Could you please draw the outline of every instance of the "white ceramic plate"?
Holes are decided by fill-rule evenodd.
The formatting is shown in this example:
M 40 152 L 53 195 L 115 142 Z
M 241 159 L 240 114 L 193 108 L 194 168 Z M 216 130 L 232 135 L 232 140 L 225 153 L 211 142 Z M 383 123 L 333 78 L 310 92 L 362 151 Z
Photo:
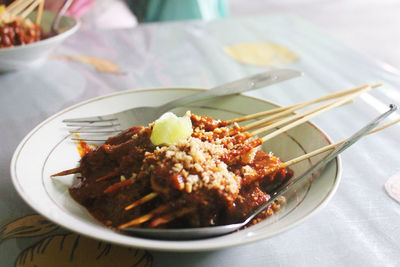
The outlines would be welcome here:
M 151 249 L 175 251 L 190 251 L 211 250 L 248 243 L 267 238 L 287 230 L 298 224 L 324 206 L 336 191 L 341 175 L 341 167 L 339 158 L 332 162 L 318 176 L 313 177 L 299 185 L 286 195 L 287 203 L 277 214 L 250 228 L 224 236 L 201 240 L 191 241 L 170 241 L 154 240 L 123 235 L 106 228 L 91 217 L 84 208 L 71 199 L 68 192 L 68 188 L 74 181 L 73 175 L 51 179 L 50 175 L 60 171 L 75 167 L 80 159 L 76 146 L 69 138 L 62 122 L 66 118 L 105 114 L 140 105 L 156 105 L 169 100 L 193 93 L 194 89 L 155 89 L 139 91 L 126 91 L 93 99 L 66 109 L 46 120 L 30 132 L 23 140 L 15 151 L 11 164 L 11 176 L 16 189 L 24 200 L 39 213 L 58 224 L 73 231 L 98 239 L 129 246 Z M 272 151 L 285 161 L 330 143 L 328 137 L 312 123 L 306 123 L 290 131 L 285 135 L 281 135 L 264 144 L 263 150 Z M 222 119 L 232 118 L 276 107 L 276 105 L 262 100 L 244 96 L 232 96 L 219 100 L 215 100 L 188 107 L 178 109 L 174 112 L 182 113 L 189 109 L 194 113 Z M 292 167 L 296 175 L 310 166 L 311 161 L 304 161 Z M 312 160 L 318 160 L 322 155 Z
M 60 21 L 59 28 L 59 34 L 43 40 L 29 44 L 0 49 L 0 71 L 7 71 L 16 70 L 28 67 L 39 65 L 43 62 L 50 53 L 50 52 L 71 35 L 76 32 L 80 25 L 80 22 L 71 17 L 63 16 Z M 44 11 L 42 17 L 41 26 L 45 32 L 49 32 L 51 24 L 55 16 L 54 12 Z

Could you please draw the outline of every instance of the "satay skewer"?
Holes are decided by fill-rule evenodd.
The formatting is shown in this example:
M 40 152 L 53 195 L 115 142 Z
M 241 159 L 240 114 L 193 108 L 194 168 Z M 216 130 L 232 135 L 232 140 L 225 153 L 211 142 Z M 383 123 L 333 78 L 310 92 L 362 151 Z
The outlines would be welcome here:
M 353 99 L 363 93 L 368 91 L 372 89 L 372 87 L 369 87 L 357 92 L 330 102 L 321 106 L 312 109 L 302 113 L 298 114 L 299 119 L 271 133 L 261 138 L 264 142 L 280 134 L 313 118 L 332 109 L 342 105 L 347 102 Z M 254 136 L 272 129 L 284 123 L 285 119 L 276 124 L 272 124 L 252 132 Z
M 304 160 L 308 159 L 317 155 L 333 149 L 345 141 L 346 140 L 343 140 L 336 143 L 325 146 L 313 151 L 293 159 L 285 162 L 280 165 L 278 169 L 283 168 L 290 166 Z M 152 192 L 131 204 L 125 207 L 125 210 L 129 210 L 140 205 L 145 203 L 153 199 L 158 196 L 158 194 L 154 192 Z M 400 122 L 400 118 L 391 122 L 378 127 L 371 131 L 366 135 L 368 135 L 372 134 L 387 128 L 399 122 Z M 274 171 L 278 170 L 275 167 L 273 170 Z
M 6 9 L 7 12 L 12 12 L 10 11 L 16 8 L 16 6 L 17 6 L 21 4 L 25 1 L 27 0 L 16 0 L 14 1 L 7 6 Z
M 158 227 L 160 225 L 168 223 L 174 220 L 187 214 L 191 213 L 195 211 L 195 208 L 189 208 L 191 207 L 187 208 L 183 208 L 179 210 L 169 213 L 160 217 L 154 219 L 150 222 L 150 226 L 154 228 L 154 227 Z
M 38 5 L 40 0 L 22 0 L 20 1 L 16 1 L 6 7 L 6 12 L 13 17 L 21 17 L 23 18 L 31 13 L 34 9 Z M 22 14 L 27 14 L 24 16 L 22 16 Z
M 133 184 L 135 181 L 132 179 L 128 179 L 120 182 L 115 183 L 106 188 L 104 191 L 105 194 L 111 194 L 115 193 L 120 189 L 129 185 Z
M 361 86 L 350 89 L 344 90 L 331 94 L 312 100 L 301 103 L 286 107 L 282 107 L 269 110 L 265 111 L 244 116 L 226 121 L 231 124 L 236 122 L 240 122 L 257 118 L 269 115 L 280 113 L 290 113 L 286 111 L 290 109 L 292 112 L 302 108 L 318 103 L 336 98 L 351 94 L 359 91 L 364 89 L 370 85 L 366 84 Z M 373 88 L 377 88 L 383 85 L 380 83 L 370 86 Z
M 261 124 L 261 123 L 255 128 L 253 129 L 256 129 L 268 126 L 272 124 L 274 124 L 278 122 L 282 122 L 283 120 L 287 120 L 287 123 L 291 123 L 289 122 L 295 120 L 297 113 L 292 113 L 294 114 L 285 114 L 276 118 L 267 118 L 267 120 Z M 354 103 L 354 100 L 350 100 L 342 105 L 342 106 Z M 281 124 L 286 124 L 286 122 L 285 122 Z M 279 115 L 278 113 L 277 115 Z M 289 119 L 290 118 L 292 119 Z
M 351 101 L 362 93 L 363 93 L 379 86 L 381 85 L 379 84 L 375 84 L 377 85 L 369 86 L 367 85 L 349 91 L 351 92 L 346 94 L 342 93 L 340 97 L 334 96 L 335 100 L 333 100 L 327 104 L 321 105 L 320 107 L 322 108 L 329 105 L 329 103 L 333 103 L 336 101 L 342 100 L 346 97 L 349 101 Z M 257 128 L 261 125 L 269 120 L 274 120 L 277 116 L 279 119 L 279 114 L 287 114 L 292 113 L 292 108 L 291 107 L 290 112 L 285 111 L 263 119 L 246 125 L 243 128 L 245 131 L 250 130 Z M 310 114 L 319 110 L 318 107 L 315 107 L 301 113 L 297 114 L 293 117 L 293 119 L 300 118 L 306 115 Z M 268 127 L 267 129 L 263 128 L 256 131 L 256 134 L 258 134 L 268 130 L 272 129 L 276 126 L 278 126 L 282 124 L 278 124 L 273 127 Z M 306 105 L 307 107 L 307 102 L 303 102 L 305 103 L 300 104 L 303 109 Z M 297 109 L 296 104 L 293 109 L 293 111 Z M 346 103 L 347 101 L 343 101 L 342 105 Z M 284 124 L 285 122 L 281 123 Z
M 303 155 L 291 160 L 287 161 L 281 165 L 281 168 L 284 168 L 293 165 L 297 163 L 315 156 L 333 149 L 337 147 L 339 145 L 346 141 L 346 139 L 345 139 L 338 142 L 325 146 L 313 151 Z M 391 126 L 399 122 L 400 122 L 400 119 L 396 119 L 396 120 L 378 127 L 371 131 L 366 134 L 369 135 L 375 133 Z
M 6 8 L 6 12 L 7 12 L 12 16 L 16 16 L 30 5 L 37 0 L 18 0 L 14 1 L 9 5 Z
M 45 0 L 41 0 L 39 4 L 38 9 L 36 16 L 35 24 L 40 26 L 41 21 L 44 7 Z
M 301 118 L 309 114 L 311 114 L 330 105 L 326 102 L 325 104 L 312 108 L 301 113 L 291 113 L 293 112 L 288 113 L 284 112 L 285 113 L 278 113 L 272 116 L 256 122 L 248 124 L 243 127 L 243 131 L 255 130 L 254 132 L 258 134 L 264 133 L 277 127 Z M 353 99 L 341 104 L 346 105 L 354 102 Z M 329 103 L 334 103 L 333 101 Z
M 140 199 L 129 205 L 124 208 L 125 210 L 129 210 L 134 208 L 147 202 L 153 199 L 158 196 L 158 194 L 154 192 L 153 192 L 146 195 Z
M 285 162 L 281 164 L 276 168 L 271 168 L 267 175 L 272 173 L 280 169 L 285 168 L 315 156 L 333 149 L 341 144 L 347 140 L 345 139 L 335 143 L 325 146 L 313 151 L 293 159 Z M 193 212 L 187 208 L 182 210 L 182 212 L 174 212 L 155 219 L 154 225 L 157 226 L 163 223 L 169 222 L 188 213 Z M 138 225 L 144 222 L 151 220 L 155 214 L 151 212 L 147 214 L 133 220 L 125 224 L 118 227 L 118 229 L 122 229 L 131 226 Z M 367 135 L 372 134 L 387 128 L 395 124 L 400 122 L 400 119 L 397 119 L 389 123 L 385 124 L 370 131 Z M 152 195 L 152 199 L 159 195 L 156 192 L 150 193 Z M 161 221 L 157 221 L 158 218 Z
M 42 0 L 35 0 L 32 4 L 25 9 L 19 16 L 20 17 L 24 19 L 31 13 L 35 10 Z
M 340 94 L 333 94 L 336 95 L 345 95 L 337 99 L 327 103 L 310 109 L 301 113 L 290 116 L 282 119 L 276 118 L 277 121 L 265 127 L 259 129 L 252 132 L 253 135 L 257 135 L 266 132 L 289 122 L 295 121 L 267 135 L 262 138 L 263 142 L 264 142 L 280 134 L 313 118 L 336 107 L 343 105 L 352 100 L 356 97 L 365 92 L 377 87 L 381 86 L 381 84 L 377 84 L 372 86 L 363 86 L 352 89 L 346 91 L 351 93 L 350 95 L 342 91 Z M 98 182 L 112 178 L 120 174 L 117 169 L 112 172 L 95 180 Z M 78 172 L 80 171 L 79 167 L 74 169 L 68 170 L 51 176 L 53 177 L 65 175 L 74 173 L 74 171 Z M 328 96 L 325 99 L 333 97 L 333 95 Z M 245 125 L 244 130 L 247 129 Z M 251 125 L 255 128 L 254 124 Z
M 51 177 L 63 176 L 67 175 L 72 174 L 80 173 L 81 169 L 80 167 L 76 167 L 78 168 L 74 168 L 67 170 L 54 174 L 51 175 Z
M 149 213 L 134 219 L 126 223 L 119 226 L 118 225 L 118 229 L 122 229 L 128 227 L 142 224 L 142 223 L 146 222 L 151 219 L 156 215 L 164 212 L 171 208 L 169 203 L 165 205 L 163 205 L 149 212 Z
M 335 107 L 345 104 L 361 94 L 373 88 L 377 88 L 383 84 L 376 84 L 371 86 L 365 85 L 348 90 L 342 91 L 311 101 L 309 101 L 289 107 L 290 113 L 292 113 L 291 108 L 301 105 L 302 107 L 330 99 L 335 98 L 339 98 L 328 103 L 308 110 L 301 113 L 282 118 L 276 117 L 270 117 L 269 120 L 273 123 L 254 131 L 252 134 L 255 135 L 263 133 L 294 120 L 297 120 L 262 138 L 264 142 L 282 133 L 323 113 Z M 112 178 L 120 174 L 118 170 L 114 170 L 113 172 L 97 179 L 98 182 Z M 81 170 L 78 167 L 73 169 L 69 170 L 52 175 L 52 177 L 70 174 L 77 173 Z M 257 128 L 256 124 L 250 124 L 243 127 L 244 130 L 255 127 Z M 285 112 L 284 108 L 277 110 L 284 110 L 285 115 L 290 114 Z
M 62 176 L 70 174 L 80 173 L 80 168 L 74 168 L 69 170 L 68 170 L 58 173 L 51 175 L 51 177 Z M 111 173 L 97 179 L 98 182 L 112 178 L 120 174 L 119 173 L 117 170 L 116 170 Z M 354 89 L 348 90 L 346 91 L 351 92 L 355 92 L 365 88 L 365 86 L 361 86 Z M 282 120 L 282 118 L 278 118 L 270 118 L 270 122 L 272 123 L 276 123 Z M 335 97 L 332 95 L 328 96 L 323 99 L 330 99 Z M 337 95 L 345 95 L 344 91 L 339 94 L 334 94 Z M 292 115 L 292 117 L 295 116 L 297 115 Z M 301 105 L 302 105 L 306 103 L 302 103 Z M 299 105 L 301 104 L 296 104 Z
M 51 177 L 62 176 L 68 175 L 71 174 L 79 173 L 81 169 L 78 167 L 76 168 L 75 168 L 67 170 L 51 175 Z M 97 179 L 97 182 L 103 181 L 116 176 L 120 174 L 118 171 L 119 170 L 114 170 L 114 171 L 108 174 Z M 279 118 L 273 119 L 270 121 L 274 126 L 271 128 L 270 126 L 267 128 L 266 129 L 272 128 L 276 126 L 275 122 L 276 123 L 281 122 L 283 119 L 288 120 L 286 119 L 290 117 L 292 118 L 290 121 L 294 120 L 296 118 L 302 117 L 297 115 L 293 115 L 282 119 L 283 118 Z M 265 132 L 265 130 L 261 131 L 254 132 L 253 135 L 256 134 L 260 133 Z M 307 112 L 306 114 L 311 114 L 311 112 Z M 360 90 L 359 88 L 356 89 Z M 289 121 L 284 121 L 287 122 Z

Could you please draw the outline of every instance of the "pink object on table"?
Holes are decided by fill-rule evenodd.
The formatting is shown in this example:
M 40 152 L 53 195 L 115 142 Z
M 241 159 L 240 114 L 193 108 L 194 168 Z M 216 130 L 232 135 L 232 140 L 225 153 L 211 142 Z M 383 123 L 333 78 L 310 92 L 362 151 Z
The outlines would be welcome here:
M 75 0 L 72 4 L 70 8 L 68 9 L 67 14 L 72 16 L 76 18 L 80 17 L 87 11 L 88 11 L 93 4 L 94 2 L 94 0 Z
M 84 28 L 96 29 L 100 28 L 104 29 L 121 28 L 127 28 L 136 26 L 137 22 L 135 17 L 125 2 L 125 0 L 74 0 L 66 13 L 68 15 L 77 18 L 79 18 Z M 45 5 L 45 10 L 59 11 L 65 1 L 55 0 L 46 0 Z

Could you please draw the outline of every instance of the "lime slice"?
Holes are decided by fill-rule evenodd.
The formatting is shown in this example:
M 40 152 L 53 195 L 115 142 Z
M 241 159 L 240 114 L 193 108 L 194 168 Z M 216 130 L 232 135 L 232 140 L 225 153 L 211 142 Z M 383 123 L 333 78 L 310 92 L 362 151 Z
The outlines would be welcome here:
M 157 146 L 160 145 L 170 145 L 174 144 L 179 141 L 186 139 L 191 136 L 192 132 L 193 132 L 192 125 L 190 118 L 186 116 L 178 117 L 174 114 L 169 112 L 162 115 L 159 119 L 155 121 L 150 139 L 153 144 Z

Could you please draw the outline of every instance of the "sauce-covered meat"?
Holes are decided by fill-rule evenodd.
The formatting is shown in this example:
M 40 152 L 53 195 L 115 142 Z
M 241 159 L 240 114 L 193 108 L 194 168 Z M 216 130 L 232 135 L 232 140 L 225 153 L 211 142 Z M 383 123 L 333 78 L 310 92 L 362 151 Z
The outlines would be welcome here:
M 42 30 L 39 25 L 33 24 L 29 24 L 25 23 L 20 20 L 15 20 L 9 23 L 1 24 L 0 22 L 0 48 L 4 48 L 9 47 L 21 45 L 33 43 L 43 39 L 47 37 L 47 36 Z
M 227 127 L 226 122 L 191 114 L 190 118 L 193 126 L 193 132 L 191 136 L 172 145 L 155 147 L 150 140 L 152 125 L 145 127 L 133 127 L 112 138 L 94 150 L 86 153 L 80 161 L 78 183 L 70 188 L 70 194 L 77 202 L 86 207 L 93 216 L 106 225 L 120 229 L 130 226 L 143 227 L 158 227 L 173 228 L 211 226 L 233 223 L 244 219 L 257 207 L 269 200 L 268 190 L 275 187 L 291 177 L 291 171 L 280 167 L 281 161 L 273 155 L 259 150 L 262 141 L 243 131 L 239 126 Z M 279 208 L 278 203 L 261 214 L 251 222 L 256 223 L 268 216 Z

